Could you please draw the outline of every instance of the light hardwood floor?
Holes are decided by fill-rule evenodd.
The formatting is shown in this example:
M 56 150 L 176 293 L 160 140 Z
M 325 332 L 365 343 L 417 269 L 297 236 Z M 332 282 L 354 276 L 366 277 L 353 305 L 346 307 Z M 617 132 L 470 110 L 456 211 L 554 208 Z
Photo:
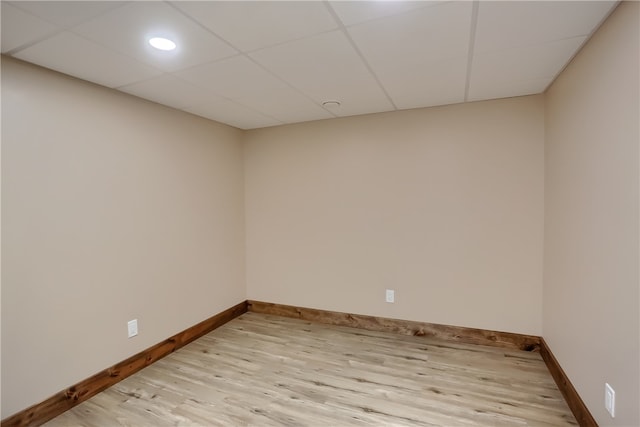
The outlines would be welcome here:
M 246 313 L 49 422 L 45 426 L 238 426 L 242 425 L 349 426 L 353 425 L 400 426 L 561 426 L 577 424 L 545 366 L 539 354 L 475 345 L 460 344 L 426 338 L 309 323 L 305 321 L 253 313 Z

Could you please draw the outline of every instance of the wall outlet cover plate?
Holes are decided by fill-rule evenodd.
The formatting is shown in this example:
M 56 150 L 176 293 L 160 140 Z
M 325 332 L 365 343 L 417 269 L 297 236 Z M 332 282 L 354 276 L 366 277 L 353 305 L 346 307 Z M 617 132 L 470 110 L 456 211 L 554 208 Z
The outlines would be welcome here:
M 137 319 L 133 319 L 127 323 L 128 331 L 128 338 L 132 338 L 138 334 L 138 328 Z
M 615 392 L 611 386 L 607 383 L 605 383 L 605 407 L 607 411 L 608 411 L 612 418 L 615 417 Z

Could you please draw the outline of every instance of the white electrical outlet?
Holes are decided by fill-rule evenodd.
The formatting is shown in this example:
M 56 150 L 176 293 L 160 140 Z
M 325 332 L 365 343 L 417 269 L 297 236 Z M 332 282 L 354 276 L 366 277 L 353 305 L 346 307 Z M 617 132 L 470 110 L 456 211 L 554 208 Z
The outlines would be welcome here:
M 389 303 L 394 303 L 395 299 L 395 291 L 393 290 L 387 289 L 386 292 L 386 302 Z
M 127 323 L 128 331 L 128 338 L 131 338 L 137 335 L 138 335 L 138 323 L 137 319 L 133 319 Z
M 605 407 L 606 409 L 610 414 L 612 418 L 615 417 L 615 392 L 613 388 L 607 383 L 605 383 Z

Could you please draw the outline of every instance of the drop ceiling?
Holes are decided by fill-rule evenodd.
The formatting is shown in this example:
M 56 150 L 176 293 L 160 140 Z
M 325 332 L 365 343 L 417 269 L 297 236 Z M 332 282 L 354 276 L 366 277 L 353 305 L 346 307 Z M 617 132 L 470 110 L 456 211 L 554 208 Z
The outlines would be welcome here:
M 312 120 L 542 93 L 618 3 L 613 1 L 285 1 L 2 1 L 2 53 L 107 87 L 243 129 L 250 129 Z M 168 53 L 155 50 L 146 41 L 157 35 L 173 39 L 179 48 Z M 339 100 L 340 107 L 322 107 L 326 100 Z

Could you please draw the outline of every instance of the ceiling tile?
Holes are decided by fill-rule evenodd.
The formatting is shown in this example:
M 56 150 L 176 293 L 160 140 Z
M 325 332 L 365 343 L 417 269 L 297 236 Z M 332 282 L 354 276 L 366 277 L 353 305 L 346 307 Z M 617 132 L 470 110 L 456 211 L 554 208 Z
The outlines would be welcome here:
M 2 54 L 25 45 L 39 40 L 48 35 L 59 31 L 57 27 L 43 20 L 21 10 L 4 1 L 0 3 L 1 7 L 1 38 Z
M 251 129 L 272 126 L 282 124 L 280 121 L 249 109 L 232 101 L 213 96 L 206 103 L 185 109 L 188 112 L 242 129 Z
M 124 5 L 127 2 L 121 1 L 14 1 L 13 4 L 22 9 L 47 21 L 62 27 L 67 27 L 79 24 L 84 21 L 95 17 L 108 11 Z
M 491 81 L 484 81 L 478 82 L 471 86 L 469 92 L 468 101 L 477 101 L 493 99 L 536 94 L 542 93 L 548 86 L 552 82 L 553 78 L 537 78 L 539 79 L 521 80 L 503 82 Z
M 612 1 L 500 1 L 483 1 L 479 3 L 474 52 L 484 52 L 543 43 L 549 41 L 589 35 L 617 3 Z
M 342 103 L 339 108 L 331 109 L 332 113 L 339 117 L 345 117 L 349 116 L 391 111 L 396 109 L 381 91 L 370 93 L 364 86 L 359 87 L 354 87 L 352 91 L 348 92 L 344 92 L 341 96 L 328 97 L 327 100 L 338 100 Z
M 375 72 L 389 74 L 397 70 L 416 67 L 422 67 L 426 64 L 443 59 L 467 56 L 471 23 L 472 7 L 471 2 L 451 2 L 417 10 L 412 13 L 382 19 L 354 26 L 347 30 L 360 50 Z
M 256 92 L 273 90 L 286 87 L 286 84 L 243 55 L 196 67 L 176 73 L 177 76 L 198 86 L 209 89 L 224 97 L 233 99 L 250 96 Z
M 492 98 L 500 97 L 500 95 L 492 96 L 487 95 L 487 87 L 497 88 L 501 85 L 512 86 L 517 82 L 548 81 L 552 80 L 585 41 L 587 37 L 578 37 L 522 48 L 507 49 L 495 52 L 479 53 L 475 52 L 471 72 L 469 95 L 470 99 L 478 99 L 479 95 Z M 522 93 L 514 93 L 509 96 L 516 96 Z M 504 89 L 498 92 L 504 96 Z
M 116 87 L 145 79 L 160 74 L 158 70 L 119 54 L 69 32 L 65 31 L 21 51 L 16 54 L 17 58 L 108 87 Z
M 330 1 L 330 5 L 334 10 L 344 25 L 348 26 L 376 19 L 400 14 L 421 8 L 441 3 L 443 1 L 426 1 L 423 0 L 419 1 Z
M 467 57 L 460 57 L 431 62 L 422 62 L 419 67 L 400 68 L 388 74 L 384 74 L 379 76 L 384 86 L 399 109 L 418 108 L 464 102 L 467 71 Z
M 449 2 L 435 5 L 408 13 L 384 18 L 353 26 L 347 29 L 352 38 L 398 108 L 413 108 L 464 102 L 470 27 L 473 6 L 468 2 Z
M 227 41 L 237 48 L 243 51 L 250 51 L 332 30 L 337 28 L 337 24 L 323 3 L 318 1 L 222 1 L 218 2 L 188 1 L 175 1 L 174 5 Z
M 334 31 L 260 50 L 250 54 L 250 56 L 287 82 L 319 103 L 328 99 L 336 99 L 342 102 L 338 115 L 349 115 L 392 110 L 393 106 L 341 31 Z
M 290 123 L 331 118 L 334 116 L 297 91 L 287 87 L 269 92 L 262 92 L 243 98 L 238 99 L 237 102 L 258 111 L 271 116 L 285 123 Z
M 197 87 L 170 74 L 166 74 L 119 88 L 117 90 L 162 104 L 171 106 L 178 109 L 182 109 L 205 103 L 210 97 L 215 95 L 199 87 Z
M 174 71 L 209 62 L 236 54 L 235 50 L 166 3 L 153 1 L 139 1 L 116 9 L 71 29 L 76 33 L 119 52 L 130 56 L 164 71 Z M 172 39 L 178 46 L 176 50 L 169 52 L 158 51 L 150 46 L 147 41 L 152 36 L 162 36 Z

